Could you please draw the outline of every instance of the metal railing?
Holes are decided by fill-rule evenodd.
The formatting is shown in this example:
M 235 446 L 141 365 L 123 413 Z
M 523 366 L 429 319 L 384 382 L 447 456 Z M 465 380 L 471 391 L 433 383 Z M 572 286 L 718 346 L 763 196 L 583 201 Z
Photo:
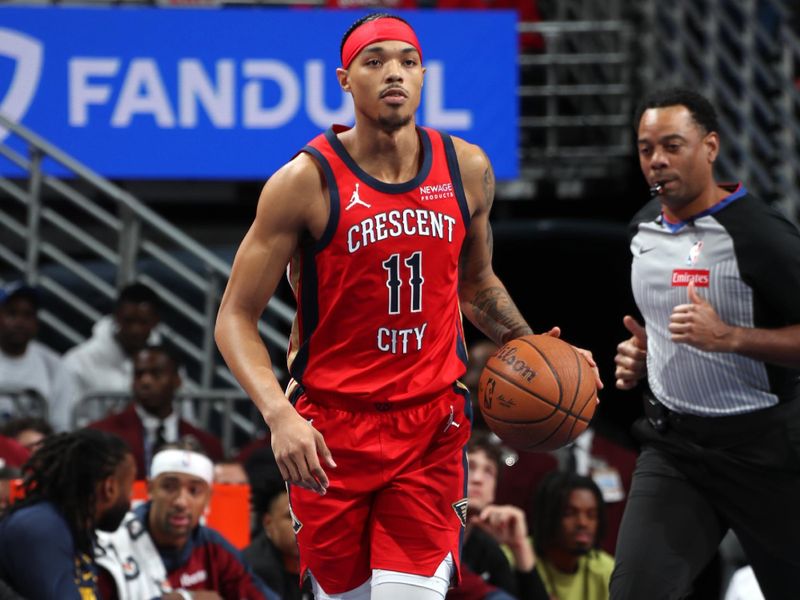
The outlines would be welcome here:
M 49 409 L 46 400 L 35 390 L 12 386 L 0 385 L 0 412 L 4 413 L 4 418 L 27 417 L 37 417 L 48 420 L 49 414 Z
M 580 195 L 583 191 L 583 181 L 594 178 L 623 178 L 627 170 L 630 153 L 630 121 L 632 86 L 631 53 L 631 25 L 618 14 L 601 20 L 584 20 L 578 19 L 519 24 L 520 33 L 536 33 L 544 38 L 544 53 L 521 54 L 519 58 L 521 81 L 519 92 L 521 106 L 520 127 L 521 178 L 532 180 L 547 179 L 556 181 L 558 195 Z
M 261 415 L 245 393 L 229 389 L 209 389 L 180 392 L 174 396 L 174 410 L 181 418 L 185 418 L 194 425 L 219 436 L 226 456 L 234 452 L 242 440 L 250 440 L 265 429 Z M 75 405 L 72 415 L 72 427 L 82 427 L 109 414 L 119 412 L 133 400 L 130 393 L 110 392 L 94 392 L 83 397 Z
M 796 3 L 789 0 L 678 0 L 674 2 L 643 2 L 639 4 L 642 24 L 640 38 L 642 61 L 639 76 L 644 88 L 671 85 L 688 86 L 706 95 L 716 105 L 720 117 L 721 151 L 717 163 L 717 174 L 722 179 L 743 181 L 748 188 L 765 199 L 777 202 L 788 216 L 796 220 L 800 214 L 800 83 L 800 38 L 790 18 L 796 10 Z
M 12 133 L 0 145 L 0 155 L 19 168 L 19 177 L 0 177 L 0 279 L 22 278 L 44 290 L 52 300 L 40 314 L 41 321 L 74 344 L 83 340 L 92 323 L 101 317 L 97 298 L 111 302 L 122 286 L 137 280 L 153 288 L 166 307 L 163 329 L 166 338 L 181 351 L 191 380 L 199 389 L 238 385 L 219 356 L 212 336 L 217 309 L 231 266 L 122 189 L 97 174 L 33 132 L 0 114 L 0 126 Z M 258 327 L 269 348 L 285 353 L 294 310 L 277 298 L 272 298 Z M 43 161 L 52 161 L 63 175 L 56 177 L 43 169 Z M 279 379 L 285 375 L 279 367 L 274 368 Z

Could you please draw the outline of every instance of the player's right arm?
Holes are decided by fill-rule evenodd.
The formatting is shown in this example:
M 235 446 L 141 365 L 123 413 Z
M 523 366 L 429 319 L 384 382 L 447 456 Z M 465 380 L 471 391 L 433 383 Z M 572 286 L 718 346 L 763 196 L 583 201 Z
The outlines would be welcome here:
M 262 190 L 255 219 L 237 251 L 229 281 L 222 299 L 215 329 L 216 342 L 228 366 L 261 413 L 271 432 L 272 448 L 283 478 L 293 484 L 323 493 L 328 486 L 328 479 L 319 461 L 320 455 L 329 466 L 335 466 L 321 434 L 296 412 L 289 402 L 273 372 L 268 352 L 258 332 L 257 323 L 285 271 L 287 265 L 305 231 L 317 239 L 322 235 L 328 215 L 327 201 L 318 169 L 312 158 L 305 154 L 300 154 L 271 177 Z

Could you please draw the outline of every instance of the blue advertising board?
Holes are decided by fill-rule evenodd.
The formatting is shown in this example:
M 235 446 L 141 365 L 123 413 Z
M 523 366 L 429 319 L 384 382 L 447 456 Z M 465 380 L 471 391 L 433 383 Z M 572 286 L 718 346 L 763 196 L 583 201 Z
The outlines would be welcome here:
M 18 121 L 105 176 L 121 178 L 264 179 L 330 123 L 353 123 L 352 101 L 340 88 L 335 75 L 341 36 L 362 12 L 288 9 L 175 9 L 107 7 L 97 8 L 49 7 L 0 7 L 0 112 Z M 497 178 L 516 178 L 518 171 L 517 35 L 515 13 L 503 11 L 422 11 L 397 13 L 412 22 L 420 38 L 427 72 L 418 117 L 419 124 L 442 129 L 482 146 L 493 161 Z M 12 167 L 0 163 L 0 173 Z

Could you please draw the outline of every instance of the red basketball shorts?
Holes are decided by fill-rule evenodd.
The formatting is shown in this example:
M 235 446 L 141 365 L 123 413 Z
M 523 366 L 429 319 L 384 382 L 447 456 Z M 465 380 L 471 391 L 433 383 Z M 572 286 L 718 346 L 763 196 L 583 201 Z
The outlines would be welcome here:
M 470 435 L 471 424 L 467 393 L 454 388 L 425 403 L 393 409 L 384 403 L 362 406 L 323 406 L 310 402 L 304 394 L 297 400 L 296 409 L 322 433 L 338 468 L 324 467 L 331 483 L 324 497 L 295 485 L 290 488 L 290 498 L 300 552 L 301 575 L 310 571 L 326 593 L 337 594 L 356 588 L 370 578 L 372 569 L 383 569 L 431 577 L 448 553 L 452 553 L 458 577 L 461 542 L 466 511 L 466 470 L 465 448 Z

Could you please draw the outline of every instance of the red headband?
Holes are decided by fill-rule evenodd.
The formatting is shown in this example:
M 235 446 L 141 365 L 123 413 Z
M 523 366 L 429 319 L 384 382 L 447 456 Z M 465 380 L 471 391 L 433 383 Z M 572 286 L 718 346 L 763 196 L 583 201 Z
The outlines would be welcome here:
M 389 40 L 396 40 L 406 42 L 413 46 L 417 50 L 422 60 L 422 54 L 419 42 L 412 28 L 406 23 L 395 18 L 384 17 L 364 23 L 354 30 L 347 39 L 343 47 L 341 59 L 343 67 L 347 69 L 355 57 L 366 47 L 375 42 Z

